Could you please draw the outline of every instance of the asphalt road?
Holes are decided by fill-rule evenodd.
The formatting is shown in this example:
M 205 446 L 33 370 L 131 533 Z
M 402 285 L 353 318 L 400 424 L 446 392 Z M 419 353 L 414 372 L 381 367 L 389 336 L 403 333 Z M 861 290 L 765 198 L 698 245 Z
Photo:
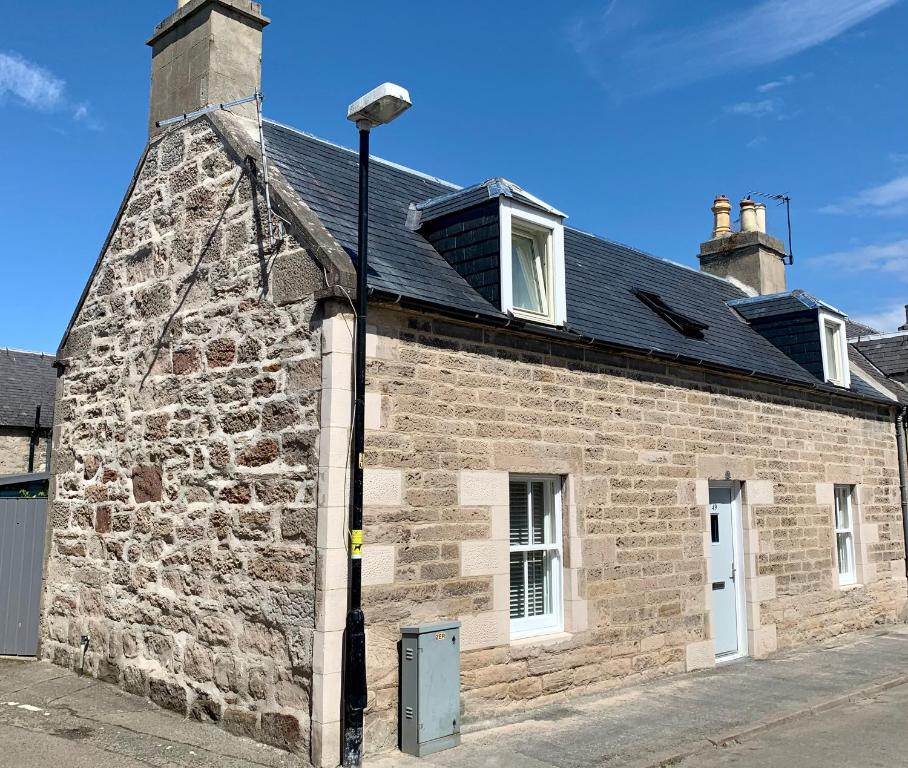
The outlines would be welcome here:
M 869 698 L 864 698 L 763 732 L 734 745 L 701 752 L 675 764 L 675 768 L 711 768 L 715 766 L 742 768 L 766 768 L 772 766 L 795 766 L 799 768 L 874 768 L 908 766 L 908 685 L 903 685 Z

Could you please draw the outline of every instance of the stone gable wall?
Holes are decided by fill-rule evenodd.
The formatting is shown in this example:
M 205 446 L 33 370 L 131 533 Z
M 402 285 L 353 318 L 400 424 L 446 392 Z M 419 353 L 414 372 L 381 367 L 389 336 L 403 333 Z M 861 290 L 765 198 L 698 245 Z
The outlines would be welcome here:
M 296 265 L 310 260 L 290 236 L 272 253 L 261 199 L 247 172 L 234 162 L 204 118 L 171 133 L 152 145 L 63 351 L 67 366 L 58 397 L 52 524 L 44 598 L 42 656 L 65 667 L 81 667 L 80 636 L 88 635 L 85 672 L 189 716 L 218 722 L 232 731 L 300 752 L 308 751 L 315 598 L 315 498 L 321 371 L 318 309 L 311 298 L 278 305 L 271 300 L 280 271 L 274 267 L 285 256 Z
M 10 428 L 0 428 L 0 475 L 14 475 L 27 473 L 31 430 L 14 427 Z M 44 472 L 48 470 L 45 466 L 47 453 L 47 440 L 42 437 L 36 447 L 34 465 L 34 472 Z
M 465 726 L 573 693 L 590 692 L 715 663 L 710 623 L 708 481 L 730 478 L 741 482 L 748 651 L 753 657 L 899 618 L 906 592 L 893 425 L 887 408 L 789 390 L 706 372 L 442 320 L 414 312 L 377 307 L 370 315 L 365 491 L 364 607 L 368 626 L 370 705 L 366 721 L 368 751 L 380 751 L 396 745 L 399 626 L 443 618 L 461 619 L 463 716 Z M 550 638 L 509 640 L 507 555 L 508 473 L 553 473 L 566 478 L 563 496 L 565 632 Z M 861 587 L 838 589 L 834 570 L 833 483 L 853 483 L 858 487 L 861 524 L 856 530 Z

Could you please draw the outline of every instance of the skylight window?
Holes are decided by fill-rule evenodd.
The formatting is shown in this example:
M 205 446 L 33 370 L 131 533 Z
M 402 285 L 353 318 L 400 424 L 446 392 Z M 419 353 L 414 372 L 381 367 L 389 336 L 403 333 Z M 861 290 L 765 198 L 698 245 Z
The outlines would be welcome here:
M 676 330 L 689 338 L 704 339 L 704 332 L 709 326 L 686 316 L 670 307 L 658 294 L 637 289 L 634 293 L 639 300 L 652 310 Z

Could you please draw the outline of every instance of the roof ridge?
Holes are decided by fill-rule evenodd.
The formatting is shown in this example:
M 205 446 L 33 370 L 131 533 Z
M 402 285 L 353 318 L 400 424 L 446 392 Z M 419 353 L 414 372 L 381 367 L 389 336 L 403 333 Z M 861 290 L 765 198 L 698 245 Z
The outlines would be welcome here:
M 854 343 L 861 343 L 865 341 L 871 341 L 899 337 L 904 337 L 908 338 L 908 331 L 895 331 L 897 332 L 882 333 L 863 335 L 849 339 L 849 341 L 854 341 Z
M 0 346 L 0 353 L 7 353 L 12 352 L 22 354 L 34 355 L 53 359 L 56 357 L 54 353 L 50 353 L 39 351 L 23 349 L 5 346 Z
M 463 189 L 460 185 L 383 158 L 370 154 L 370 160 L 424 179 L 450 187 L 455 191 Z M 271 124 L 313 140 L 358 156 L 358 151 L 351 148 L 294 127 L 269 118 L 263 118 L 265 122 Z

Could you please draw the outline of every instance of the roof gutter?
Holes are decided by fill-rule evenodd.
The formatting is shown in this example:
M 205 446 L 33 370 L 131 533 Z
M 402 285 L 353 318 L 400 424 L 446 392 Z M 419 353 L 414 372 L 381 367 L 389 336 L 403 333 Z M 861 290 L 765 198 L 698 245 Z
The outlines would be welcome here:
M 479 321 L 502 328 L 509 327 L 537 336 L 607 351 L 617 351 L 637 356 L 647 356 L 668 362 L 677 362 L 719 373 L 735 375 L 775 384 L 780 384 L 805 391 L 839 397 L 864 403 L 892 406 L 894 402 L 882 398 L 878 399 L 818 383 L 814 384 L 779 376 L 725 366 L 701 359 L 663 351 L 652 348 L 647 351 L 614 342 L 608 342 L 584 336 L 578 332 L 545 327 L 511 316 L 488 314 L 448 308 L 441 309 L 431 302 L 402 296 L 398 293 L 370 287 L 369 295 L 378 301 L 475 322 Z

